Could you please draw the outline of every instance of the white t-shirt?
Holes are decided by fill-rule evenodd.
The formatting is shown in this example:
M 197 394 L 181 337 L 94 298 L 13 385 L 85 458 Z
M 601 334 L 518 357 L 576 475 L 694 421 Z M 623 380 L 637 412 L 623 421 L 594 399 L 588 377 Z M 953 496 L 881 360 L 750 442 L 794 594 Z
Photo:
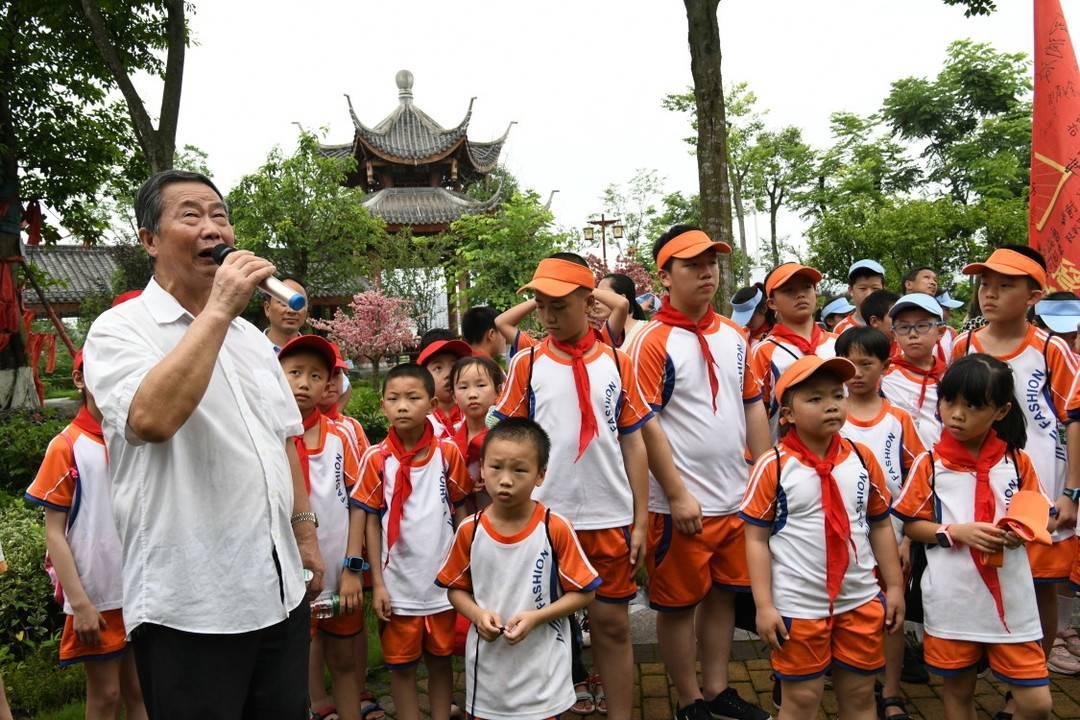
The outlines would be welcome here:
M 358 461 L 347 438 L 337 424 L 323 416 L 320 420 L 320 447 L 308 449 L 309 477 L 311 487 L 309 497 L 311 508 L 319 520 L 317 538 L 325 569 L 323 592 L 320 597 L 328 597 L 337 591 L 344 559 L 346 557 L 349 531 L 349 494 L 358 477 Z
M 893 405 L 907 412 L 912 420 L 924 447 L 933 447 L 941 437 L 942 423 L 938 413 L 938 401 L 937 382 L 931 378 L 926 379 L 925 391 L 921 405 L 919 399 L 922 392 L 924 378 L 898 366 L 894 366 L 887 369 L 881 380 L 881 392 Z

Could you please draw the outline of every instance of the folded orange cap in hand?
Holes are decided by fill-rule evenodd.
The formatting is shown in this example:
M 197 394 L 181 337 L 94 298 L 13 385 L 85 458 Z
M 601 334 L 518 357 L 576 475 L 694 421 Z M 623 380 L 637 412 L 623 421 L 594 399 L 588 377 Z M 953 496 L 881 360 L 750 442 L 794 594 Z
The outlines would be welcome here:
M 1050 504 L 1041 492 L 1026 490 L 1017 492 L 1012 498 L 1006 515 L 998 520 L 997 527 L 1014 533 L 1026 543 L 1034 543 L 1044 545 L 1052 545 L 1052 539 L 1048 529 Z M 1003 563 L 1003 552 L 983 553 L 984 564 L 994 567 L 1001 567 Z

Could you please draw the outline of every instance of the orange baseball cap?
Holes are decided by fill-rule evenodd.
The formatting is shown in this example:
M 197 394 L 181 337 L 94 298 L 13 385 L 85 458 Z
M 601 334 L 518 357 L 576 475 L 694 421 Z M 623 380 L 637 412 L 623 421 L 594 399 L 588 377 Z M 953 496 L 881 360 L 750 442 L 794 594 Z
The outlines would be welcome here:
M 321 357 L 325 362 L 329 371 L 333 374 L 337 363 L 337 355 L 333 343 L 318 335 L 311 334 L 297 336 L 284 345 L 278 355 L 278 359 L 282 360 L 292 354 L 302 351 L 311 352 Z
M 765 286 L 766 295 L 771 296 L 774 290 L 796 277 L 806 277 L 816 284 L 822 280 L 822 273 L 813 267 L 805 266 L 795 262 L 789 262 L 777 266 L 768 276 Z
M 591 269 L 573 262 L 556 258 L 548 258 L 541 261 L 537 267 L 530 282 L 518 289 L 518 294 L 529 289 L 554 297 L 563 297 L 580 288 L 595 289 L 595 278 Z
M 658 268 L 662 268 L 673 258 L 687 259 L 695 257 L 711 249 L 715 249 L 718 253 L 725 254 L 731 253 L 731 247 L 724 242 L 714 241 L 704 232 L 700 230 L 688 230 L 671 239 L 661 248 L 656 258 L 656 264 Z
M 962 268 L 962 273 L 966 275 L 977 275 L 989 270 L 1005 275 L 1014 276 L 1029 276 L 1043 288 L 1047 285 L 1046 271 L 1034 260 L 1014 250 L 999 248 L 992 253 L 984 262 L 967 264 Z
M 837 357 L 826 359 L 813 355 L 808 355 L 800 358 L 781 374 L 774 387 L 774 397 L 780 399 L 786 391 L 809 379 L 813 375 L 822 370 L 830 370 L 839 375 L 842 381 L 846 381 L 855 375 L 856 369 L 852 362 L 842 357 Z
M 471 347 L 465 341 L 458 339 L 442 340 L 432 342 L 423 349 L 417 358 L 417 364 L 421 365 L 425 365 L 431 357 L 439 353 L 446 352 L 456 355 L 459 358 L 473 355 Z

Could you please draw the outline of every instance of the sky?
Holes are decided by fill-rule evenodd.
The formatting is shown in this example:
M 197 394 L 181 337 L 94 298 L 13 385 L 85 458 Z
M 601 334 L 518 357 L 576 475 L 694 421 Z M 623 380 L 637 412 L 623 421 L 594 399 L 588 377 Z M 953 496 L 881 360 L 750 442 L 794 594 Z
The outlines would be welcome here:
M 557 189 L 552 208 L 559 226 L 577 228 L 602 208 L 601 195 L 609 183 L 626 181 L 640 168 L 658 170 L 667 191 L 697 192 L 696 162 L 682 139 L 690 133 L 687 118 L 661 108 L 662 97 L 692 84 L 684 5 L 676 0 L 599 0 L 535 3 L 477 0 L 471 2 L 310 0 L 301 6 L 284 0 L 197 0 L 191 23 L 195 43 L 187 54 L 177 142 L 203 148 L 218 184 L 226 189 L 257 168 L 273 145 L 294 146 L 298 123 L 308 129 L 326 128 L 327 143 L 351 142 L 352 128 L 343 94 L 349 93 L 361 122 L 373 127 L 397 105 L 396 71 L 413 71 L 415 104 L 445 126 L 454 127 L 464 116 L 470 97 L 477 97 L 469 134 L 481 142 L 500 136 L 510 121 L 516 121 L 501 158 L 507 169 L 544 198 Z M 1023 0 L 998 0 L 999 10 L 988 18 L 964 18 L 962 8 L 946 6 L 939 0 L 722 0 L 718 12 L 725 83 L 748 82 L 770 126 L 798 125 L 814 146 L 827 146 L 829 115 L 839 110 L 867 114 L 878 109 L 893 80 L 909 76 L 935 76 L 951 41 L 964 38 L 988 42 L 1001 51 L 1032 53 L 1032 2 Z M 1080 0 L 1061 0 L 1073 27 L 1080 27 Z M 139 89 L 152 108 L 161 88 L 144 78 Z M 802 227 L 791 217 L 780 230 L 797 243 Z M 767 234 L 767 217 L 749 220 L 750 233 Z

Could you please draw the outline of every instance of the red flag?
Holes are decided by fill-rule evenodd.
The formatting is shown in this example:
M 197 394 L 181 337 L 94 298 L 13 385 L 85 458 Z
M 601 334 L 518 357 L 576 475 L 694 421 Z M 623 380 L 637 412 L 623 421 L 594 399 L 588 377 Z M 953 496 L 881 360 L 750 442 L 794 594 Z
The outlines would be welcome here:
M 1034 0 L 1035 50 L 1034 108 L 1032 129 L 1031 190 L 1029 217 L 1029 244 L 1041 252 L 1047 261 L 1050 290 L 1080 290 L 1080 150 L 1080 72 L 1060 0 Z

